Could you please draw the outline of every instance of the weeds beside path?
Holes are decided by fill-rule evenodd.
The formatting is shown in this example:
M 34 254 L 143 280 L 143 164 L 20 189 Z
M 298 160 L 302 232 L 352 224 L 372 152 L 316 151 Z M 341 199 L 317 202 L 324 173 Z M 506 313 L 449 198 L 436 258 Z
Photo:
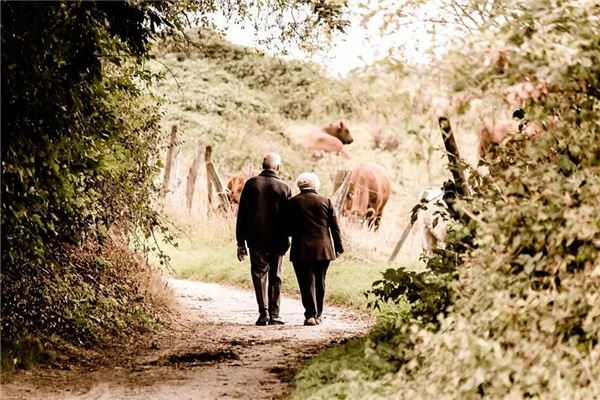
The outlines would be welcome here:
M 183 280 L 170 280 L 179 302 L 171 329 L 158 334 L 131 354 L 116 355 L 111 366 L 78 368 L 70 370 L 44 369 L 16 375 L 10 382 L 1 386 L 2 399 L 164 399 L 285 398 L 290 381 L 301 362 L 331 344 L 366 333 L 372 321 L 358 312 L 334 307 L 326 307 L 324 324 L 316 327 L 303 327 L 303 308 L 298 300 L 284 297 L 281 304 L 282 318 L 287 321 L 286 325 L 259 327 L 253 325 L 257 316 L 254 292 L 219 285 Z

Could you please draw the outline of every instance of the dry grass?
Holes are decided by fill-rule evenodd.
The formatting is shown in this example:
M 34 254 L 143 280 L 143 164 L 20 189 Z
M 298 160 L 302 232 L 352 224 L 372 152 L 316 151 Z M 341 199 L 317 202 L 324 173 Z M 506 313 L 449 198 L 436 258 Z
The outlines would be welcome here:
M 163 269 L 157 267 L 155 263 L 149 264 L 138 254 L 132 251 L 128 245 L 120 235 L 112 235 L 109 243 L 103 248 L 103 256 L 110 265 L 115 265 L 119 272 L 119 275 L 130 282 L 132 287 L 136 289 L 138 294 L 142 296 L 145 300 L 146 304 L 150 305 L 154 311 L 163 312 L 170 309 L 175 303 L 173 290 L 167 284 L 166 280 L 167 276 Z

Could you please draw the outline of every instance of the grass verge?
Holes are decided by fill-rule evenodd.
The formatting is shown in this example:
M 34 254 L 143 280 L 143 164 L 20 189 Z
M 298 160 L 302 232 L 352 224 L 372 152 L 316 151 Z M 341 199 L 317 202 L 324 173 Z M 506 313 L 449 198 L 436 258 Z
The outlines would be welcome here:
M 386 387 L 390 387 L 384 383 L 390 380 L 401 365 L 397 352 L 396 339 L 390 334 L 408 310 L 408 306 L 404 303 L 394 306 L 389 306 L 379 314 L 377 323 L 367 337 L 352 339 L 345 343 L 328 348 L 306 362 L 300 371 L 294 378 L 289 399 L 346 399 L 389 398 L 389 393 L 385 393 Z

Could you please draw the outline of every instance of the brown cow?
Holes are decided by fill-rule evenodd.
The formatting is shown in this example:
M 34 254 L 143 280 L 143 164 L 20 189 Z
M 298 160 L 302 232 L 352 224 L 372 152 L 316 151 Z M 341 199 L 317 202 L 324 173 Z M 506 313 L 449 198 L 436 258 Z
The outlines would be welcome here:
M 227 185 L 229 201 L 233 204 L 238 205 L 243 187 L 246 181 L 250 178 L 259 174 L 261 172 L 254 168 L 246 168 L 231 176 L 228 181 Z
M 326 153 L 333 153 L 347 156 L 343 148 L 343 144 L 349 144 L 353 142 L 353 138 L 350 134 L 349 130 L 342 120 L 338 123 L 333 123 L 326 126 L 319 131 L 309 136 L 304 145 L 311 153 L 315 158 L 321 158 Z
M 539 83 L 533 83 L 529 81 L 525 81 L 506 88 L 503 92 L 504 100 L 512 107 L 522 107 L 527 101 L 531 100 L 535 102 L 540 102 L 548 93 L 548 89 L 546 85 Z
M 527 138 L 533 138 L 538 136 L 541 132 L 540 126 L 534 122 L 529 122 L 524 126 L 520 126 L 518 121 L 506 119 L 494 122 L 488 119 L 484 121 L 478 130 L 478 155 L 481 160 L 487 156 L 492 145 L 501 143 L 503 141 L 511 134 L 521 133 Z
M 328 134 L 337 138 L 344 144 L 350 144 L 354 141 L 350 134 L 349 130 L 342 120 L 338 123 L 332 123 L 323 128 L 322 127 L 322 131 Z
M 391 182 L 385 170 L 381 165 L 374 163 L 362 163 L 356 167 L 351 171 L 349 184 L 347 194 L 342 207 L 342 215 L 357 219 L 360 221 L 366 221 L 369 227 L 378 230 L 383 210 L 389 198 L 391 190 Z

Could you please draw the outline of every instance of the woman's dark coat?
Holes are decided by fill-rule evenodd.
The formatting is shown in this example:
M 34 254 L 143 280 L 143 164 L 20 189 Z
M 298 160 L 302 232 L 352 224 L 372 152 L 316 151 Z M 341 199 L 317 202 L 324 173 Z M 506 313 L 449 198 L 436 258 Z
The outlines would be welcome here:
M 289 199 L 286 214 L 288 233 L 292 238 L 290 257 L 291 262 L 302 261 L 333 260 L 344 251 L 340 235 L 340 230 L 333 206 L 330 200 L 315 191 L 308 189 Z

